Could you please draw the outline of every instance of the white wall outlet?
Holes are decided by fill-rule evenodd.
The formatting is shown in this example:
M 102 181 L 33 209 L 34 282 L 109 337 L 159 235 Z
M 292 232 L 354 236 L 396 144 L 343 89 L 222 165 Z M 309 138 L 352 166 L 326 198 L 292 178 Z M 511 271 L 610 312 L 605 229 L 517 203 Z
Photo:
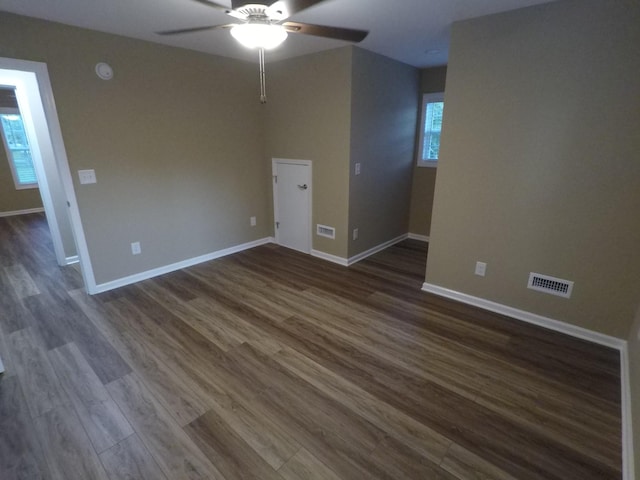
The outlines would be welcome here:
M 254 216 L 250 217 L 250 226 L 256 226 L 256 218 L 257 217 Z
M 87 170 L 78 170 L 78 172 L 79 180 L 80 184 L 92 184 L 97 183 L 96 174 L 95 175 L 95 170 L 91 169 Z
M 360 175 L 361 169 L 361 164 L 359 163 L 355 163 L 355 175 Z
M 353 240 L 357 240 L 358 238 L 359 232 L 358 228 L 354 228 L 353 231 Z
M 483 262 L 476 262 L 475 270 L 475 274 L 479 276 L 485 277 L 487 264 Z
M 135 242 L 131 243 L 131 251 L 133 255 L 137 255 L 141 254 L 141 246 L 140 242 Z

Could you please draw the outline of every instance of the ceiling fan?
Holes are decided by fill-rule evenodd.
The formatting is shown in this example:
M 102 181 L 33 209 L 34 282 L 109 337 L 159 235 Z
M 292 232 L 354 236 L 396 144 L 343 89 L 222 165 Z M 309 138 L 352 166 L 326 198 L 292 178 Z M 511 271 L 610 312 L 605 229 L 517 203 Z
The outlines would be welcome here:
M 289 33 L 296 33 L 323 37 L 357 43 L 361 41 L 368 35 L 367 31 L 286 21 L 291 16 L 305 9 L 327 0 L 232 0 L 230 8 L 208 0 L 192 0 L 223 12 L 240 22 L 222 25 L 211 25 L 156 32 L 161 35 L 172 35 L 192 33 L 218 29 L 229 29 L 232 36 L 240 43 L 249 48 L 258 48 L 260 69 L 261 102 L 266 104 L 266 95 L 264 61 L 264 50 L 275 48 L 285 40 Z

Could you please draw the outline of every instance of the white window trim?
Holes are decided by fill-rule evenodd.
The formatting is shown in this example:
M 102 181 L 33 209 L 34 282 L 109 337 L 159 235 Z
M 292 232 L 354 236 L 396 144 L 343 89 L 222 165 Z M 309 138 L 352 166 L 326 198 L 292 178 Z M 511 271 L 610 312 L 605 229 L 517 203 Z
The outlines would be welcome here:
M 417 166 L 420 167 L 436 168 L 438 164 L 438 160 L 422 160 L 422 147 L 424 140 L 425 118 L 426 120 L 426 104 L 434 102 L 444 102 L 444 92 L 438 92 L 436 93 L 429 93 L 423 94 L 420 112 L 420 126 L 418 143 L 416 148 Z
M 13 157 L 13 153 L 7 144 L 4 132 L 0 132 L 0 137 L 2 137 L 2 142 L 5 149 L 6 154 L 11 171 L 14 183 L 16 190 L 21 190 L 38 188 L 38 184 L 37 181 L 32 183 L 27 184 L 23 184 L 19 183 L 18 176 L 16 171 L 15 164 Z M 14 114 L 21 115 L 21 111 L 17 108 L 7 107 L 2 107 L 0 110 L 0 114 Z M 2 127 L 0 124 L 0 130 Z

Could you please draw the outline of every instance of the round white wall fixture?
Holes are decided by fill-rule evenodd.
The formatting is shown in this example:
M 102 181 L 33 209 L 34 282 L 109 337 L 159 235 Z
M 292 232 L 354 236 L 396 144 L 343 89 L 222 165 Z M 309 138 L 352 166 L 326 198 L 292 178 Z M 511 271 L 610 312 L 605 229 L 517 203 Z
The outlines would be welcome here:
M 98 77 L 104 80 L 110 80 L 113 76 L 113 69 L 107 63 L 101 62 L 97 63 L 95 67 L 95 71 Z

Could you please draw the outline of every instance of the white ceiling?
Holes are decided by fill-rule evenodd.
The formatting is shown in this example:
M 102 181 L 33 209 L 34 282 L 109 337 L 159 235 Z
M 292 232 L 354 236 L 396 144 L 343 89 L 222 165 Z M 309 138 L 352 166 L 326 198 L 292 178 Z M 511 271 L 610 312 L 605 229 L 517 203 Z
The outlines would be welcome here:
M 417 67 L 437 66 L 447 63 L 449 38 L 452 22 L 548 2 L 552 0 L 326 0 L 293 16 L 289 20 L 316 24 L 369 30 L 369 36 L 358 46 Z M 240 46 L 229 34 L 229 30 L 215 30 L 169 37 L 156 35 L 156 31 L 185 28 L 189 27 L 232 23 L 234 19 L 217 10 L 191 0 L 0 0 L 0 10 L 31 16 L 91 29 L 248 61 L 256 61 L 257 53 Z M 293 33 L 281 47 L 266 54 L 267 62 L 339 47 L 349 43 Z M 230 0 L 218 0 L 217 3 L 230 6 Z

